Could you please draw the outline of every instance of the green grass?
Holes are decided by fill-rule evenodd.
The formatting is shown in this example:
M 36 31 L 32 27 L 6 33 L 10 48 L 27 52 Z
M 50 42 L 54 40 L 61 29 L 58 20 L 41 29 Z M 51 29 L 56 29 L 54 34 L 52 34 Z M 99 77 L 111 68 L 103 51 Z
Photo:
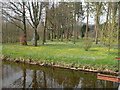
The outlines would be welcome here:
M 12 58 L 19 58 L 21 57 L 26 59 L 29 58 L 36 60 L 43 60 L 47 62 L 47 63 L 52 62 L 58 63 L 62 65 L 65 64 L 63 65 L 67 64 L 74 67 L 82 67 L 89 68 L 102 69 L 100 70 L 106 69 L 116 71 L 117 69 L 117 60 L 116 62 L 115 57 L 117 57 L 117 48 L 112 48 L 110 53 L 108 53 L 108 47 L 101 47 L 98 45 L 93 45 L 91 49 L 89 51 L 85 51 L 83 47 L 83 43 L 81 39 L 79 42 L 77 42 L 74 46 L 73 42 L 66 42 L 68 41 L 63 42 L 53 41 L 55 42 L 48 41 L 44 44 L 46 45 L 42 45 L 39 42 L 37 47 L 32 46 L 32 44 L 31 42 L 27 43 L 30 45 L 26 46 L 23 46 L 18 43 L 12 44 L 3 44 L 2 47 L 2 54 L 5 56 Z

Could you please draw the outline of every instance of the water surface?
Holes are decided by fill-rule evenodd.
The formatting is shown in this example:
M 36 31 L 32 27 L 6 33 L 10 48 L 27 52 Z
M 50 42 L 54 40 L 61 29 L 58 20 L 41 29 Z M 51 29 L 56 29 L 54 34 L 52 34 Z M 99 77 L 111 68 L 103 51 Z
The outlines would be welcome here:
M 99 80 L 97 79 L 97 75 L 98 74 L 89 72 L 77 71 L 69 70 L 56 68 L 44 67 L 39 66 L 35 65 L 19 64 L 18 63 L 4 62 L 2 66 L 2 87 L 5 88 L 118 88 L 119 84 L 115 82 L 107 81 L 103 80 Z

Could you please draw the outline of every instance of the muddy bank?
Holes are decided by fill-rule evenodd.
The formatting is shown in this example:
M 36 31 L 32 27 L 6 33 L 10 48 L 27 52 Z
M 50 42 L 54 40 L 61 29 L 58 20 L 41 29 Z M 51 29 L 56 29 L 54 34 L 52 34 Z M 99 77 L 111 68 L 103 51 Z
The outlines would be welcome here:
M 66 64 L 60 65 L 62 64 L 51 62 L 47 62 L 44 60 L 38 60 L 40 61 L 31 59 L 16 58 L 12 59 L 7 57 L 2 57 L 4 56 L 1 57 L 2 61 L 8 61 L 13 62 L 26 64 L 35 65 L 41 66 L 52 67 L 66 69 L 78 71 L 82 71 L 89 72 L 98 73 L 107 74 L 118 75 L 119 72 L 112 71 L 107 69 L 106 70 L 102 70 L 95 68 L 97 69 L 93 68 L 95 69 L 90 69 L 85 67 L 81 68 L 72 66 L 72 68 L 70 65 Z

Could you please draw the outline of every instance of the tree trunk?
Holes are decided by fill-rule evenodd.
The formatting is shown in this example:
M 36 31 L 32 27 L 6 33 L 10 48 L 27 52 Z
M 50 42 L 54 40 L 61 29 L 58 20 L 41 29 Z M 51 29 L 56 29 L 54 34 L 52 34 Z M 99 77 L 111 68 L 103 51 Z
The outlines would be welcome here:
M 76 39 L 76 16 L 78 15 L 74 14 L 74 28 L 73 32 L 74 38 L 73 42 L 75 45 Z
M 52 29 L 51 41 L 53 41 L 53 31 Z
M 76 33 L 76 39 L 79 39 L 78 34 L 78 30 Z
M 63 43 L 63 29 L 62 27 L 61 36 L 61 40 Z
M 73 31 L 74 35 L 74 39 L 73 43 L 75 44 L 76 40 L 75 41 L 76 33 L 75 29 L 77 29 L 75 27 L 77 26 L 74 26 L 74 33 Z M 75 25 L 76 25 L 76 24 L 75 23 Z
M 84 38 L 84 33 L 83 31 L 81 37 Z
M 45 41 L 46 42 L 45 38 L 46 32 L 46 24 L 44 27 L 43 37 L 43 41 L 42 43 L 44 46 Z
M 120 59 L 120 2 L 118 2 L 118 12 L 119 10 L 118 14 L 119 12 L 118 19 L 118 23 L 119 27 L 118 32 L 118 56 Z M 120 60 L 118 60 L 118 67 L 119 75 L 118 73 L 120 79 Z
M 109 30 L 108 29 L 108 23 L 109 15 L 110 7 L 110 3 L 108 3 L 107 15 L 106 18 L 105 31 Z M 104 32 L 104 43 L 103 43 L 105 46 L 105 39 L 107 38 L 107 34 L 108 33 Z
M 71 28 L 67 27 L 66 38 L 68 41 L 69 39 L 70 29 Z
M 33 45 L 36 46 L 37 46 L 37 28 L 35 26 L 34 31 L 34 41 Z
M 47 6 L 46 8 L 46 12 L 45 23 L 43 35 L 43 40 L 42 45 L 43 43 L 43 46 L 46 41 L 46 37 L 45 39 L 46 35 L 46 31 L 47 19 L 47 13 L 48 15 L 47 10 Z
M 27 34 L 25 29 L 23 37 L 24 39 L 24 44 L 22 45 L 27 45 L 27 35 L 26 37 Z
M 115 20 L 116 22 L 116 18 L 117 8 L 117 2 L 112 2 L 112 36 L 110 37 L 113 37 L 111 41 L 112 41 L 112 44 L 114 42 L 114 38 L 116 35 L 115 34 L 116 24 Z
M 41 2 L 31 2 L 31 5 L 30 2 L 28 2 L 28 6 L 27 7 L 30 15 L 31 23 L 32 21 L 32 26 L 34 30 L 34 40 L 33 45 L 36 46 L 37 46 L 37 41 L 39 37 L 37 33 L 37 29 L 41 20 L 42 11 L 43 7 L 43 3 Z
M 66 38 L 68 41 L 69 37 L 69 31 L 67 31 L 66 34 Z
M 98 44 L 98 26 L 99 25 L 95 24 L 95 43 Z M 97 22 L 96 21 L 96 23 L 97 23 Z
M 24 36 L 23 34 L 24 38 L 25 41 L 24 42 L 24 45 L 27 45 L 27 37 L 26 28 L 26 24 L 25 11 L 25 2 L 23 2 L 23 20 L 24 32 Z
M 48 40 L 50 40 L 50 33 L 46 34 L 48 35 Z
M 88 37 L 88 26 L 89 14 L 89 3 L 87 3 L 87 17 L 86 30 L 86 35 L 84 36 Z
M 99 26 L 100 16 L 100 12 L 99 14 L 100 10 L 101 12 L 102 2 L 96 2 L 96 10 L 97 8 L 96 12 L 95 23 L 95 43 L 98 44 L 98 34 Z
M 59 29 L 57 32 L 57 40 L 59 40 Z

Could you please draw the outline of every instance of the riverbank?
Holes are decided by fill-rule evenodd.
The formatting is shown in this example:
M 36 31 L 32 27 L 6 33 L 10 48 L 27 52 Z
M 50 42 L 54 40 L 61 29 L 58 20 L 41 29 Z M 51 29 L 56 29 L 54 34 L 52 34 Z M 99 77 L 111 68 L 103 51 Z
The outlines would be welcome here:
M 110 53 L 107 52 L 108 48 L 106 47 L 101 47 L 98 45 L 93 45 L 93 46 L 89 51 L 85 51 L 83 47 L 83 43 L 81 42 L 78 43 L 78 41 L 75 45 L 71 42 L 49 42 L 44 45 L 38 45 L 38 47 L 34 47 L 29 44 L 29 46 L 22 46 L 18 44 L 20 43 L 12 44 L 3 44 L 2 49 L 2 54 L 3 56 L 1 57 L 3 61 L 7 61 L 20 62 L 25 63 L 38 65 L 43 66 L 49 66 L 63 68 L 75 70 L 81 70 L 95 72 L 113 73 L 115 74 L 119 73 L 117 71 L 118 67 L 117 60 L 116 62 L 115 57 L 117 57 L 117 48 L 113 48 Z
M 49 67 L 54 68 L 58 68 L 71 70 L 80 71 L 90 72 L 97 73 L 109 74 L 114 75 L 118 75 L 118 72 L 107 70 L 99 70 L 95 69 L 91 70 L 93 69 L 81 68 L 77 68 L 65 66 L 58 65 L 60 64 L 56 65 L 54 63 L 54 65 L 51 63 L 52 64 L 42 63 L 34 61 L 30 60 L 32 61 L 24 60 L 22 60 L 18 59 L 20 60 L 17 59 L 13 60 L 9 58 L 3 58 L 2 56 L 2 61 L 5 62 L 11 62 L 15 63 L 13 62 L 20 64 L 18 63 L 23 64 L 35 65 Z

